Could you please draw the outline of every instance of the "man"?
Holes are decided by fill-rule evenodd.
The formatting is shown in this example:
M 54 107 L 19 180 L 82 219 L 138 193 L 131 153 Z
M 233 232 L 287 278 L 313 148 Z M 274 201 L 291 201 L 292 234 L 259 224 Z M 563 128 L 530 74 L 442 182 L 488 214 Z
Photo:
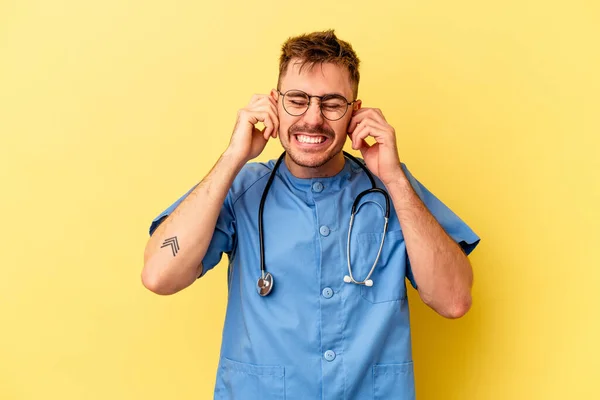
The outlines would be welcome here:
M 458 217 L 413 177 L 399 157 L 395 132 L 379 109 L 363 107 L 358 97 L 359 61 L 351 46 L 328 31 L 292 37 L 282 47 L 278 87 L 267 95 L 254 95 L 245 109 L 240 110 L 230 143 L 207 176 L 152 222 L 142 275 L 143 284 L 151 291 L 165 295 L 183 290 L 216 265 L 224 252 L 229 257 L 228 302 L 215 390 L 215 399 L 415 399 L 406 279 L 417 289 L 422 300 L 442 316 L 455 319 L 467 313 L 471 303 L 472 270 L 467 256 L 479 242 L 479 237 Z M 281 164 L 248 162 L 260 155 L 269 139 L 278 137 L 286 153 Z M 361 155 L 379 190 L 360 197 L 359 193 L 372 187 L 367 172 L 341 152 L 347 139 Z M 384 237 L 385 193 L 390 196 L 389 221 Z M 350 230 L 351 211 L 357 195 L 359 199 Z M 266 189 L 261 225 L 259 215 L 261 200 Z M 376 141 L 371 146 L 365 141 L 369 136 Z M 260 122 L 266 127 L 261 131 L 254 126 Z

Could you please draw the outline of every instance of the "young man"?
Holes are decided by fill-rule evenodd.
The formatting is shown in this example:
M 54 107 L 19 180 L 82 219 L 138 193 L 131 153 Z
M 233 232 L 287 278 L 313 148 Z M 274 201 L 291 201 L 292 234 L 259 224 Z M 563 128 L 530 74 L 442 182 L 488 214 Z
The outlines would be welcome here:
M 424 302 L 444 317 L 457 318 L 468 312 L 471 302 L 472 270 L 467 256 L 479 242 L 479 237 L 457 216 L 412 176 L 399 157 L 395 132 L 379 109 L 363 107 L 358 97 L 359 61 L 351 46 L 327 30 L 288 39 L 282 49 L 278 87 L 266 95 L 254 95 L 245 109 L 240 110 L 230 143 L 208 175 L 152 221 L 142 277 L 144 286 L 159 294 L 174 294 L 190 285 L 216 265 L 224 252 L 229 257 L 228 302 L 215 390 L 215 399 L 415 399 L 415 395 L 406 283 L 407 278 Z M 263 151 L 268 139 L 278 137 L 286 153 L 281 162 L 249 163 Z M 370 173 L 355 160 L 347 158 L 342 150 L 346 140 L 351 140 L 353 149 L 359 150 Z M 361 196 L 362 191 L 372 188 L 370 172 L 377 189 Z M 376 141 L 371 146 L 364 140 L 370 136 Z M 265 127 L 262 131 L 254 126 L 261 121 Z M 390 222 L 384 223 L 387 210 Z

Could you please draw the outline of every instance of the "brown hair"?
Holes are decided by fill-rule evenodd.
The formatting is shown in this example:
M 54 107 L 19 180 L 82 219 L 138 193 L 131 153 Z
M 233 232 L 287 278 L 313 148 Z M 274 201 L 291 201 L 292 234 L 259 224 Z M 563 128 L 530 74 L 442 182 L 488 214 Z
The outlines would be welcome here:
M 359 65 L 360 61 L 349 43 L 337 38 L 333 29 L 321 32 L 315 32 L 294 37 L 288 38 L 282 46 L 280 59 L 278 84 L 277 87 L 280 88 L 280 82 L 287 70 L 290 60 L 294 58 L 299 59 L 300 67 L 300 71 L 307 63 L 310 69 L 316 64 L 329 63 L 333 63 L 347 68 L 350 74 L 350 78 L 353 89 L 353 94 L 356 99 L 358 92 L 358 86 L 360 77 L 359 72 Z

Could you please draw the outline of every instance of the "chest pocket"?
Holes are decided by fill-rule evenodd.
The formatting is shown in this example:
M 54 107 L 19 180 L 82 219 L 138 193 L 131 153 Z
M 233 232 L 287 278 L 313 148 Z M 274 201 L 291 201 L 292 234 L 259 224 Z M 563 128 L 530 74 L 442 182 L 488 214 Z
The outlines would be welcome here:
M 406 271 L 406 249 L 403 235 L 401 230 L 395 230 L 386 232 L 385 240 L 379 259 L 370 278 L 373 282 L 373 286 L 361 285 L 361 296 L 366 300 L 372 303 L 379 303 L 404 300 L 406 296 L 406 287 L 405 283 Z M 352 243 L 351 256 L 353 274 L 356 280 L 364 280 L 377 257 L 382 237 L 382 232 L 371 232 L 367 233 L 358 233 Z

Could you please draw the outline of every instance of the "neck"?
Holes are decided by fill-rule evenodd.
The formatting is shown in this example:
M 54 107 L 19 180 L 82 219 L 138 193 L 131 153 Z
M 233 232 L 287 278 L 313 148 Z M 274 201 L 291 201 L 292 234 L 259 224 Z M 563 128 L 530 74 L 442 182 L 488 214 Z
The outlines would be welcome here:
M 319 178 L 323 178 L 335 176 L 343 170 L 345 163 L 345 158 L 342 151 L 335 156 L 324 165 L 317 167 L 307 167 L 296 164 L 287 153 L 284 160 L 289 171 L 296 177 L 302 179 Z

